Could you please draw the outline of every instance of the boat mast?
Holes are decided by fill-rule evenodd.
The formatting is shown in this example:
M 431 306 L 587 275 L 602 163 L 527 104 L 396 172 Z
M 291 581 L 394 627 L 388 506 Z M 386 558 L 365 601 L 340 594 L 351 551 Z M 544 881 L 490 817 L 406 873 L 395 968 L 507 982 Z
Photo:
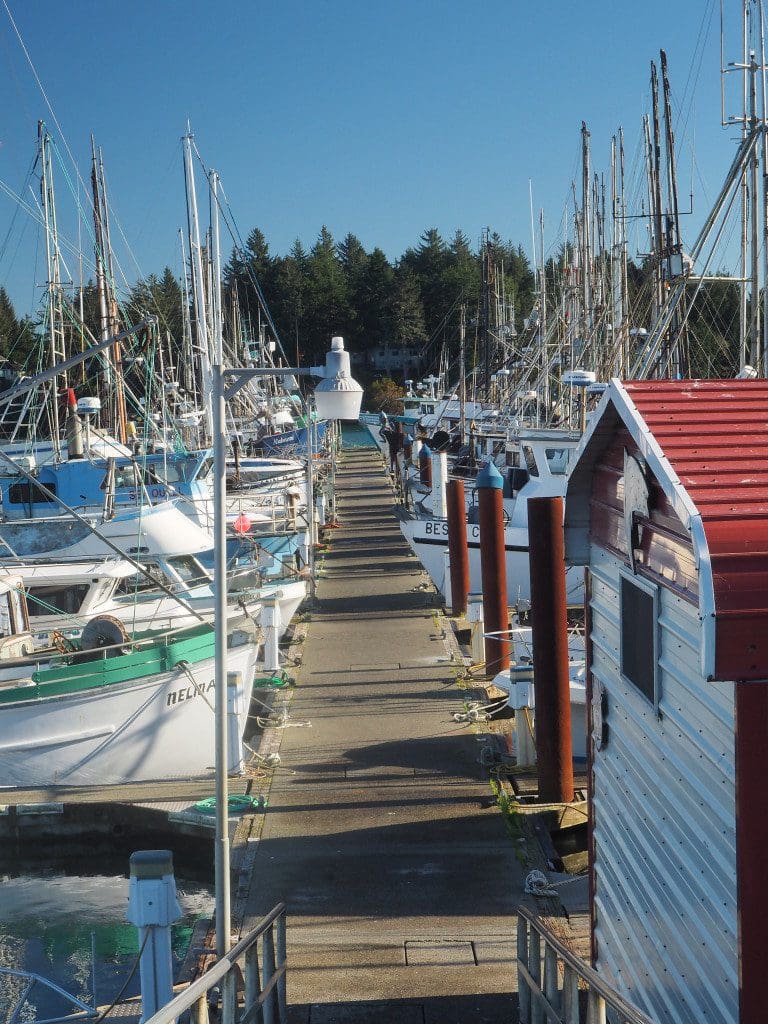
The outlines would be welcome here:
M 483 378 L 484 396 L 486 401 L 490 399 L 490 264 L 490 228 L 483 239 L 481 269 L 481 346 L 483 365 Z
M 751 284 L 750 364 L 756 368 L 760 366 L 761 358 L 760 331 L 760 276 L 759 267 L 760 221 L 758 209 L 758 179 L 759 159 L 756 147 L 750 159 L 749 168 L 751 202 L 750 221 L 751 231 L 750 274 Z M 756 84 L 758 66 L 755 57 L 754 50 L 749 54 L 749 117 L 750 133 L 758 132 Z M 762 372 L 766 373 L 766 367 L 762 367 Z
M 114 272 L 111 248 L 103 160 L 100 149 L 97 154 L 92 135 L 92 181 L 94 216 L 96 266 L 101 328 L 100 341 L 117 332 L 119 319 L 117 304 L 114 292 Z M 114 398 L 115 414 L 112 419 L 119 441 L 125 443 L 127 436 L 127 420 L 123 379 L 121 347 L 117 342 L 113 347 L 112 356 L 107 355 L 105 361 L 110 371 L 107 376 L 108 383 L 114 383 L 114 395 L 109 395 L 110 406 Z
M 92 149 L 92 168 L 91 177 L 93 200 L 95 235 L 95 247 L 97 290 L 99 303 L 100 330 L 99 336 L 102 341 L 110 336 L 109 327 L 109 320 L 106 295 L 105 271 L 103 256 L 104 251 L 97 165 L 97 158 L 94 139 L 92 135 L 91 139 Z M 107 351 L 104 360 L 104 376 L 107 393 L 111 393 L 112 374 L 111 365 L 111 357 Z
M 720 2 L 721 93 L 721 123 L 724 128 L 740 124 L 742 150 L 750 152 L 740 168 L 739 186 L 741 197 L 740 266 L 739 287 L 739 366 L 742 371 L 748 362 L 764 376 L 768 371 L 768 296 L 764 285 L 768 274 L 768 254 L 765 250 L 768 228 L 768 141 L 766 137 L 766 68 L 762 0 L 743 0 L 740 60 L 726 63 L 725 52 L 723 0 Z M 741 109 L 737 115 L 726 113 L 725 76 L 734 71 L 741 74 Z M 756 145 L 748 146 L 761 133 L 763 173 L 762 189 L 758 182 L 760 159 Z M 757 76 L 759 70 L 761 78 L 761 116 L 758 118 Z M 761 303 L 760 248 L 763 248 L 763 282 Z M 750 42 L 758 39 L 760 50 L 760 63 L 756 59 L 755 48 Z
M 182 357 L 179 368 L 180 372 L 180 379 L 185 391 L 196 399 L 196 390 L 192 338 L 192 329 L 190 315 L 190 306 L 191 300 L 190 293 L 189 266 L 186 255 L 183 228 L 178 231 L 183 274 L 183 301 L 182 334 Z
M 685 272 L 682 262 L 682 244 L 676 170 L 675 144 L 671 110 L 670 89 L 666 52 L 662 49 L 660 53 L 664 110 L 667 184 L 669 211 L 667 215 L 667 243 L 666 250 L 669 282 L 676 274 L 677 270 L 673 273 L 672 256 L 681 274 Z M 674 341 L 673 376 L 690 376 L 690 360 L 688 356 L 687 329 L 687 317 L 681 321 L 677 310 L 670 330 Z
M 658 317 L 664 303 L 663 261 L 667 247 L 664 223 L 661 184 L 661 138 L 659 112 L 659 89 L 656 63 L 651 61 L 652 121 L 652 214 L 654 226 L 654 242 L 653 257 L 655 296 L 654 320 Z M 659 366 L 660 375 L 664 377 L 670 358 L 670 332 L 667 330 L 661 360 Z
M 208 329 L 206 316 L 205 279 L 203 268 L 192 152 L 193 135 L 189 131 L 184 137 L 184 159 L 189 243 L 190 247 L 192 287 L 195 339 L 200 371 L 202 396 L 208 436 L 213 438 L 212 381 Z
M 761 101 L 762 149 L 762 216 L 763 286 L 762 290 L 763 310 L 762 327 L 763 331 L 762 344 L 762 368 L 764 374 L 768 373 L 768 248 L 766 244 L 768 240 L 768 129 L 766 99 L 766 65 L 765 38 L 763 14 L 763 0 L 758 0 L 759 37 L 760 41 Z
M 750 201 L 747 169 L 745 165 L 741 178 L 741 231 L 739 299 L 739 366 L 741 371 L 748 361 L 748 284 L 747 280 L 749 233 L 748 226 Z M 748 132 L 747 116 L 749 96 L 749 79 L 747 69 L 749 53 L 749 22 L 748 11 L 750 0 L 744 0 L 743 7 L 742 34 L 742 104 L 741 133 L 742 141 L 746 139 Z M 721 4 L 721 64 L 723 45 L 722 4 Z
M 539 322 L 539 332 L 541 356 L 541 365 L 543 369 L 543 394 L 542 398 L 546 417 L 549 418 L 551 407 L 551 379 L 547 335 L 547 300 L 544 247 L 544 210 L 540 207 L 539 224 L 540 233 L 539 276 L 539 293 L 540 299 Z
M 51 156 L 51 141 L 43 121 L 38 121 L 39 150 L 42 170 L 41 185 L 41 195 L 45 225 L 48 309 L 49 345 L 51 367 L 55 367 L 66 359 L 62 301 L 62 289 L 60 271 L 60 260 Z M 57 385 L 54 377 L 51 395 L 51 429 L 54 454 L 56 458 L 60 458 L 60 429 Z M 62 373 L 62 388 L 67 388 L 67 375 Z
M 223 323 L 221 293 L 221 264 L 219 212 L 218 191 L 220 179 L 216 171 L 211 169 L 209 177 L 210 185 L 211 229 L 211 274 L 212 278 L 211 297 L 211 314 L 213 333 L 213 347 L 214 363 L 221 366 L 223 362 Z
M 581 127 L 582 140 L 582 194 L 581 235 L 582 303 L 583 343 L 585 346 L 591 333 L 592 321 L 591 241 L 591 188 L 589 131 L 584 120 Z
M 462 445 L 465 443 L 466 433 L 466 371 L 465 354 L 466 332 L 466 304 L 462 303 L 460 309 L 460 347 L 459 370 L 460 375 L 459 384 L 460 410 L 460 441 Z
M 623 128 L 619 127 L 619 169 L 620 191 L 621 259 L 621 309 L 622 349 L 622 360 L 621 373 L 623 377 L 627 374 L 629 365 L 629 301 L 628 278 L 628 258 L 626 228 L 627 218 L 625 180 L 625 158 Z

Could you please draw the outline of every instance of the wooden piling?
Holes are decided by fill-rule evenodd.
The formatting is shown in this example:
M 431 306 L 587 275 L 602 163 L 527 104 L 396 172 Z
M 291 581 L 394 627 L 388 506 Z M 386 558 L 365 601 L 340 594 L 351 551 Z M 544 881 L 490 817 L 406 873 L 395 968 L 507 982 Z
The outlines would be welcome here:
M 503 479 L 497 468 L 490 463 L 478 472 L 476 486 L 478 495 L 482 584 L 484 613 L 486 673 L 491 677 L 510 667 L 510 651 L 505 552 L 503 499 L 502 495 Z
M 448 482 L 446 490 L 447 504 L 448 545 L 449 551 L 452 614 L 456 616 L 465 614 L 467 610 L 467 600 L 470 580 L 466 520 L 465 490 L 463 481 L 455 479 Z
M 571 802 L 574 796 L 570 704 L 567 611 L 564 552 L 563 501 L 561 497 L 528 498 L 528 522 L 531 584 L 531 612 L 536 720 L 535 727 L 539 784 L 539 798 L 541 802 Z

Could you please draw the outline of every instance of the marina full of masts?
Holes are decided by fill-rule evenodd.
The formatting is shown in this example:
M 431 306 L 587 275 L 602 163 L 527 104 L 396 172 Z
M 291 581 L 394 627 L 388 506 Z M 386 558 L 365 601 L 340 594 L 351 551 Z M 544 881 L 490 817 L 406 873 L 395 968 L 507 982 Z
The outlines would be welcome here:
M 47 268 L 44 347 L 34 377 L 5 370 L 0 403 L 0 775 L 3 787 L 82 786 L 165 779 L 211 772 L 218 755 L 214 725 L 219 679 L 226 679 L 227 769 L 242 772 L 247 763 L 250 696 L 254 679 L 281 679 L 279 642 L 311 588 L 318 523 L 333 513 L 333 466 L 340 433 L 322 409 L 329 392 L 356 393 L 342 339 L 334 339 L 326 368 L 315 367 L 315 377 L 333 371 L 316 402 L 290 370 L 263 329 L 246 338 L 244 324 L 224 317 L 222 307 L 218 177 L 206 175 L 211 222 L 201 235 L 192 136 L 183 139 L 188 231 L 180 237 L 187 267 L 184 331 L 179 349 L 153 310 L 125 309 L 118 300 L 102 154 L 92 145 L 93 232 L 100 336 L 88 332 L 81 308 L 62 284 L 65 271 L 56 210 L 54 143 L 43 123 L 39 125 L 40 214 L 45 228 Z

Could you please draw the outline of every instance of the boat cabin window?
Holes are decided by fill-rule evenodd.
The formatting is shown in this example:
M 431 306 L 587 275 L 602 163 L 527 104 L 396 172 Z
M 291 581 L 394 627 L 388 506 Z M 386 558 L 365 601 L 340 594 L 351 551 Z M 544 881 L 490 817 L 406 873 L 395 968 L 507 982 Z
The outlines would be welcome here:
M 194 476 L 194 472 L 197 468 L 197 463 L 191 460 L 169 459 L 153 467 L 155 480 L 161 480 L 168 484 L 172 484 L 181 482 L 186 483 Z
M 145 563 L 145 572 L 137 572 L 122 579 L 117 590 L 117 595 L 133 595 L 139 592 L 156 589 L 158 580 L 166 586 L 176 581 L 170 581 L 156 563 Z
M 539 472 L 533 448 L 529 446 L 523 445 L 522 449 L 526 467 L 530 476 L 535 477 L 539 477 Z
M 44 483 L 47 490 L 51 492 L 51 496 L 43 492 L 35 481 L 24 480 L 10 485 L 8 492 L 8 500 L 10 504 L 52 503 L 56 503 L 56 484 L 52 482 Z
M 114 478 L 114 489 L 127 488 L 136 489 L 139 485 L 139 472 L 136 466 L 131 464 L 116 468 Z M 99 488 L 106 491 L 108 484 L 108 477 L 105 477 Z
M 644 579 L 627 573 L 620 576 L 620 669 L 623 679 L 634 687 L 658 710 L 660 696 L 658 677 L 658 586 Z
M 66 583 L 68 584 L 38 585 L 29 587 L 26 592 L 28 597 L 29 613 L 32 618 L 50 615 L 53 610 L 69 614 L 74 614 L 78 613 L 89 590 L 91 584 Z
M 563 475 L 567 472 L 569 449 L 564 448 L 547 448 L 545 452 L 550 471 L 553 475 Z
M 176 556 L 167 559 L 168 565 L 172 570 L 176 572 L 183 581 L 192 584 L 200 584 L 210 582 L 210 578 L 198 560 L 190 556 Z
M 200 481 L 209 477 L 213 471 L 213 458 L 209 456 L 202 460 L 202 461 L 197 472 L 194 476 L 194 479 Z

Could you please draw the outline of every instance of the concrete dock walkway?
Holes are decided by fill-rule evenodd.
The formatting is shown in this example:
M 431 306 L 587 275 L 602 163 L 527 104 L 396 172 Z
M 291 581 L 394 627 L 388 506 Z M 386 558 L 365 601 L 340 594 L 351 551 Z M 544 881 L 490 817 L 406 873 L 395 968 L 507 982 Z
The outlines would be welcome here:
M 336 479 L 339 522 L 323 566 L 295 693 L 281 744 L 282 769 L 275 774 L 246 904 L 246 929 L 281 899 L 288 903 L 288 995 L 292 1020 L 306 1024 L 341 1022 L 508 1022 L 514 1018 L 515 915 L 526 871 L 480 765 L 478 737 L 451 717 L 463 704 L 442 621 L 433 608 L 434 593 L 403 540 L 393 510 L 392 489 L 377 452 L 359 448 L 343 453 Z

